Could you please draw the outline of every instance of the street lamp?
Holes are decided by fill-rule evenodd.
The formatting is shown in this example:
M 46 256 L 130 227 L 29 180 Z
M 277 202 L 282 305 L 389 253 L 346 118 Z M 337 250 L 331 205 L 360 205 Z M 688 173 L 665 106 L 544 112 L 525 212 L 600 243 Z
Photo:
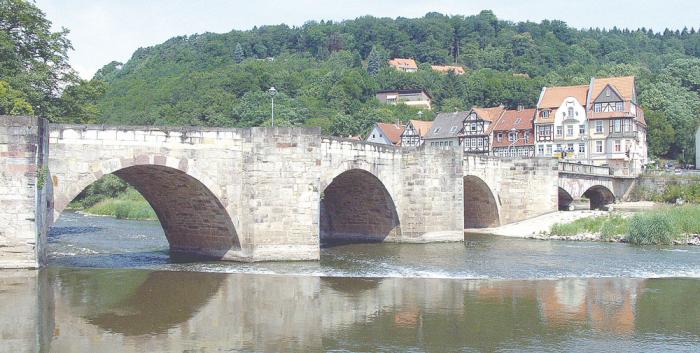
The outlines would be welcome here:
M 277 91 L 273 85 L 267 92 L 268 94 L 271 98 L 271 122 L 272 120 L 271 126 L 274 127 L 274 96 L 276 95 Z

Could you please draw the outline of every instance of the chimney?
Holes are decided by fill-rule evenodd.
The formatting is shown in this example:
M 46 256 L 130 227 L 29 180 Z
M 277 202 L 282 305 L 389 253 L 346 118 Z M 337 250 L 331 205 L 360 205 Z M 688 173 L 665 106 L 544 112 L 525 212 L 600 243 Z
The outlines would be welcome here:
M 518 105 L 517 107 L 517 111 L 523 111 L 524 108 L 523 105 Z

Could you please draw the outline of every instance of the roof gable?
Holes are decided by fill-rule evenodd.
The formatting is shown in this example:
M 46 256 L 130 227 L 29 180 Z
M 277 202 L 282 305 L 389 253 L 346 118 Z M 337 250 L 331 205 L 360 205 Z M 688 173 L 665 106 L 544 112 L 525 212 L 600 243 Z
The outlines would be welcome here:
M 581 105 L 585 106 L 586 104 L 589 85 L 577 85 L 575 86 L 569 86 L 547 87 L 544 88 L 537 106 L 537 109 L 554 109 L 559 108 L 564 101 L 565 100 L 570 97 L 575 98 Z
M 636 102 L 635 76 L 624 76 L 622 77 L 596 78 L 592 78 L 591 87 L 591 96 L 598 98 L 606 87 L 609 85 L 613 87 L 622 100 Z
M 611 84 L 607 84 L 600 92 L 594 100 L 594 102 L 598 103 L 603 102 L 616 102 L 623 101 L 621 94 Z
M 400 141 L 401 134 L 403 133 L 405 126 L 403 125 L 399 125 L 388 123 L 376 123 L 376 127 L 383 132 L 383 133 L 392 144 L 397 145 Z

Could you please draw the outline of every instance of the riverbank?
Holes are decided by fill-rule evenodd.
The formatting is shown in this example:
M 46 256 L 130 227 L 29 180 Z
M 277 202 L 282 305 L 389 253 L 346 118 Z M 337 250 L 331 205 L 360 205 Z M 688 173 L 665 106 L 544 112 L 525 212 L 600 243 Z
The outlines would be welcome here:
M 157 216 L 147 201 L 135 189 L 129 189 L 113 198 L 106 198 L 87 208 L 76 208 L 75 211 L 89 215 L 106 216 L 114 217 L 118 219 L 139 220 L 157 220 Z
M 700 245 L 700 206 L 691 205 L 683 206 L 662 206 L 652 203 L 629 203 L 614 207 L 625 211 L 592 211 L 588 210 L 570 211 L 560 211 L 547 214 L 527 220 L 498 227 L 482 229 L 465 229 L 465 233 L 476 233 L 545 240 L 593 241 L 604 242 L 628 242 L 640 245 Z

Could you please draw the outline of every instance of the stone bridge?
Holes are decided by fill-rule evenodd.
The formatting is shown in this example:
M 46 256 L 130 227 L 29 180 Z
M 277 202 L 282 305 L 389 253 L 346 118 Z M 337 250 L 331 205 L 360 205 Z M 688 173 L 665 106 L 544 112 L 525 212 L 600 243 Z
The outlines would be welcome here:
M 565 162 L 560 162 L 559 167 L 558 190 L 558 203 L 560 209 L 571 209 L 573 201 L 588 200 L 590 209 L 599 209 L 618 200 L 624 199 L 635 185 L 636 177 L 611 175 L 609 168 L 605 167 L 573 163 Z
M 0 267 L 36 267 L 45 264 L 47 230 L 71 201 L 88 186 L 106 174 L 115 174 L 136 188 L 153 207 L 165 232 L 172 254 L 226 260 L 249 261 L 282 260 L 318 260 L 323 243 L 370 241 L 412 242 L 462 241 L 464 228 L 485 227 L 514 222 L 557 210 L 558 171 L 555 161 L 544 159 L 512 160 L 466 155 L 459 149 L 406 149 L 321 136 L 318 129 L 290 128 L 251 128 L 247 129 L 122 127 L 79 125 L 48 125 L 45 120 L 28 117 L 0 117 Z

